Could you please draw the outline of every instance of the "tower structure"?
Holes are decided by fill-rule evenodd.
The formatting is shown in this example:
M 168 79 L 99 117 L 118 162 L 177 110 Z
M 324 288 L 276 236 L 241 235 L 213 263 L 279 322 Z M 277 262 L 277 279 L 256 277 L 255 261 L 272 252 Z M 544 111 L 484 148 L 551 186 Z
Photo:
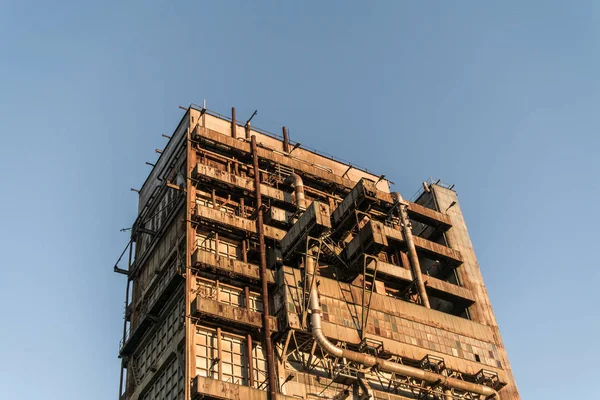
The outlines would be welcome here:
M 133 225 L 126 269 L 115 265 L 115 270 L 127 276 L 125 319 L 119 354 L 122 363 L 119 400 L 268 399 L 386 399 L 520 399 L 455 191 L 441 182 L 427 182 L 411 202 L 389 189 L 389 181 L 368 171 L 290 141 L 285 126 L 281 137 L 236 121 L 234 108 L 230 118 L 197 106 L 189 106 L 139 192 L 139 214 Z

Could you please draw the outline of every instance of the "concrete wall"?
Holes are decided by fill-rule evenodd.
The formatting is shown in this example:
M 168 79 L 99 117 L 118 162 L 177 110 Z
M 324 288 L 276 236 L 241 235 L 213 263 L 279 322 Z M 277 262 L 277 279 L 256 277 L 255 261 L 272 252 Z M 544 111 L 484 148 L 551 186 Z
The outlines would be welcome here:
M 469 310 L 474 320 L 488 327 L 492 331 L 495 346 L 498 350 L 499 357 L 508 377 L 508 386 L 502 390 L 502 400 L 516 400 L 520 399 L 507 355 L 493 311 L 474 250 L 458 200 L 456 192 L 438 185 L 430 185 L 436 204 L 440 211 L 445 213 L 451 218 L 452 227 L 446 234 L 449 246 L 453 249 L 460 251 L 465 263 L 457 270 L 464 285 L 474 295 L 476 302 Z

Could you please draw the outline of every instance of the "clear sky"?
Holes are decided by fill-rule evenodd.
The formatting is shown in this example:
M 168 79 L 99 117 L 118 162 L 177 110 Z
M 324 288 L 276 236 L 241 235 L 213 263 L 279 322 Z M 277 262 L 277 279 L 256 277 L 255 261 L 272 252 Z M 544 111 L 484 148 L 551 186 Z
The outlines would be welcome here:
M 292 139 L 362 165 L 395 181 L 395 189 L 409 198 L 429 176 L 455 185 L 523 399 L 599 398 L 599 263 L 593 254 L 598 230 L 600 93 L 600 2 L 500 1 L 279 2 L 93 2 L 66 1 L 42 2 L 0 0 L 0 89 L 1 179 L 0 240 L 2 275 L 0 279 L 0 399 L 105 400 L 117 397 L 119 373 L 118 347 L 122 326 L 125 279 L 111 270 L 129 235 L 118 230 L 130 226 L 136 215 L 136 194 L 128 189 L 140 187 L 157 155 L 153 149 L 162 148 L 184 112 L 177 106 L 207 100 L 209 108 L 225 114 L 235 105 L 240 121 L 258 109 L 253 125 L 277 132 L 287 124 Z

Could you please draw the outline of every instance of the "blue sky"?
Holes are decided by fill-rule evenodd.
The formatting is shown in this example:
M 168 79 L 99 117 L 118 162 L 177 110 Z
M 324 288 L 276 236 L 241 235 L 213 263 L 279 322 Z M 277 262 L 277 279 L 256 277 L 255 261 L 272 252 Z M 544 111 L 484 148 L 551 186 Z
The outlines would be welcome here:
M 184 112 L 177 107 L 206 99 L 210 108 L 225 114 L 235 105 L 240 120 L 259 110 L 254 125 L 277 132 L 288 125 L 292 139 L 383 173 L 396 183 L 395 188 L 409 198 L 429 176 L 455 184 L 521 393 L 527 399 L 600 398 L 597 385 L 600 328 L 597 291 L 598 263 L 593 253 L 598 223 L 600 95 L 600 4 L 592 1 L 466 2 L 212 2 L 40 2 L 0 0 L 0 115 L 2 190 L 0 249 L 3 255 L 0 294 L 4 322 L 0 327 L 0 397 L 7 399 L 104 399 L 117 397 L 119 370 L 117 352 L 122 326 L 125 280 L 111 270 L 128 237 L 118 229 L 129 226 L 136 215 L 136 194 L 128 188 L 139 188 L 157 156 L 153 149 L 161 148 Z

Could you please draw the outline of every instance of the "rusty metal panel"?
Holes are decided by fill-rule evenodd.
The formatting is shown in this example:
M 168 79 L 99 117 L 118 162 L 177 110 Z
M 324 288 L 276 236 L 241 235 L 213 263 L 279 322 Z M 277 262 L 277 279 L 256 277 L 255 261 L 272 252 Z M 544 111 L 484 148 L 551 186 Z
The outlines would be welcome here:
M 354 210 L 364 211 L 371 205 L 377 206 L 385 210 L 389 210 L 395 202 L 391 194 L 377 189 L 373 181 L 363 178 L 357 183 L 344 199 L 332 213 L 332 220 L 334 225 L 341 224 L 352 215 Z M 408 201 L 408 213 L 411 219 L 431 225 L 439 227 L 445 231 L 451 227 L 451 222 L 448 216 L 436 211 Z
M 449 229 L 452 225 L 451 219 L 446 215 L 416 203 L 408 202 L 408 207 L 407 209 L 409 217 L 413 219 L 430 225 L 439 226 L 444 230 Z
M 460 252 L 456 250 L 450 248 L 422 238 L 415 236 L 413 237 L 416 248 L 425 252 L 442 258 L 446 260 L 452 264 L 452 265 L 457 266 L 463 263 L 463 258 Z
M 299 159 L 292 158 L 286 155 L 275 152 L 269 149 L 259 148 L 258 151 L 259 158 L 271 161 L 288 167 L 314 177 L 332 182 L 340 186 L 345 187 L 350 189 L 354 186 L 354 182 L 348 179 L 339 176 L 322 168 L 317 167 Z M 250 145 L 242 141 L 233 139 L 218 132 L 205 128 L 197 127 L 195 131 L 196 136 L 201 137 L 219 143 L 223 144 L 239 152 L 250 154 Z
M 192 395 L 210 396 L 211 398 L 233 400 L 267 400 L 267 392 L 246 386 L 242 386 L 227 382 L 223 382 L 209 378 L 200 376 L 196 376 L 192 383 Z M 275 400 L 292 400 L 297 398 L 281 394 L 277 394 Z
M 200 163 L 198 163 L 194 169 L 192 175 L 196 179 L 206 181 L 213 180 L 230 187 L 252 194 L 254 191 L 254 179 L 240 176 L 229 172 L 220 170 L 214 167 Z M 268 185 L 262 184 L 260 185 L 262 195 L 276 201 L 292 204 L 292 195 Z
M 339 225 L 350 213 L 351 215 L 355 209 L 363 210 L 361 206 L 363 202 L 371 202 L 376 201 L 376 195 L 377 191 L 373 182 L 362 178 L 347 195 L 344 199 L 332 213 L 332 221 L 334 225 Z
M 260 280 L 260 274 L 258 265 L 243 262 L 243 261 L 231 258 L 223 257 L 218 257 L 213 253 L 200 249 L 196 249 L 192 256 L 192 263 L 196 266 L 209 268 L 213 270 L 220 271 L 225 275 L 229 276 L 233 276 L 252 281 L 256 281 Z M 275 283 L 274 271 L 270 270 L 267 272 L 269 283 Z
M 455 267 L 463 263 L 463 258 L 460 252 L 451 248 L 439 244 L 417 236 L 413 236 L 415 247 L 422 252 L 431 256 L 435 259 L 439 258 L 448 261 L 450 265 Z M 404 243 L 405 240 L 401 231 L 392 227 L 381 225 L 385 236 L 390 240 Z
M 373 254 L 377 252 L 383 247 L 388 246 L 388 242 L 386 232 L 386 227 L 378 221 L 370 220 L 347 245 L 344 251 L 346 259 L 350 260 L 351 264 L 356 260 L 361 259 L 363 252 L 366 254 Z
M 210 221 L 214 223 L 226 225 L 232 228 L 252 234 L 256 234 L 256 221 L 240 217 L 204 206 L 200 204 L 196 204 L 196 217 Z M 277 240 L 281 240 L 285 235 L 286 231 L 265 224 L 265 236 Z
M 299 243 L 305 241 L 308 236 L 318 237 L 324 232 L 330 229 L 331 225 L 329 207 L 325 204 L 315 201 L 307 208 L 295 224 L 289 230 L 285 236 L 281 240 L 281 247 L 284 258 L 287 258 Z
M 262 313 L 253 311 L 246 308 L 233 306 L 210 299 L 198 295 L 193 301 L 191 308 L 193 315 L 203 315 L 218 320 L 229 321 L 227 322 L 243 325 L 248 325 L 257 328 L 262 328 Z M 271 322 L 270 326 L 272 331 L 276 332 L 278 328 L 277 318 L 270 316 Z
M 456 301 L 458 300 L 467 305 L 473 304 L 475 302 L 475 298 L 471 290 L 453 284 L 427 275 L 424 279 L 428 290 L 431 290 L 433 295 L 440 298 L 452 301 Z
M 412 282 L 413 280 L 411 271 L 405 268 L 381 261 L 372 259 L 366 267 L 370 270 L 374 270 L 377 264 L 377 275 L 381 274 L 385 277 L 389 277 L 395 279 L 407 282 Z

